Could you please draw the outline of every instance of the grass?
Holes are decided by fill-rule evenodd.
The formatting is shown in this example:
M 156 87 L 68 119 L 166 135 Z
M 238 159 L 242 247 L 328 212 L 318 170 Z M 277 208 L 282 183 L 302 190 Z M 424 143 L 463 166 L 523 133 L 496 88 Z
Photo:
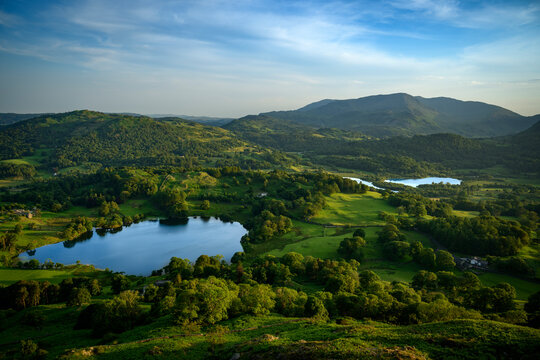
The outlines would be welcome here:
M 423 268 L 421 266 L 411 261 L 407 262 L 396 262 L 385 260 L 381 260 L 372 263 L 370 262 L 364 263 L 361 267 L 362 270 L 371 270 L 377 274 L 383 280 L 391 282 L 396 281 L 410 283 L 415 274 Z
M 0 162 L 5 163 L 13 164 L 18 165 L 31 165 L 29 162 L 23 159 L 8 159 L 6 160 L 0 160 Z
M 215 325 L 202 330 L 204 335 L 194 334 L 202 331 L 190 331 L 175 325 L 167 315 L 151 323 L 112 337 L 109 342 L 90 337 L 89 330 L 71 330 L 81 309 L 67 308 L 62 305 L 48 305 L 18 313 L 6 319 L 6 330 L 0 332 L 2 350 L 9 356 L 19 347 L 18 340 L 24 338 L 32 338 L 48 351 L 50 359 L 64 355 L 66 359 L 88 358 L 113 359 L 140 359 L 157 357 L 165 359 L 203 359 L 212 358 L 229 359 L 236 353 L 241 354 L 241 358 L 273 359 L 277 358 L 290 359 L 343 359 L 394 358 L 409 359 L 444 358 L 465 359 L 496 358 L 502 354 L 507 358 L 519 358 L 538 351 L 540 342 L 540 330 L 484 320 L 460 320 L 416 325 L 402 326 L 371 321 L 343 320 L 339 323 L 333 322 L 315 322 L 309 319 L 287 318 L 273 314 L 256 317 L 246 315 L 220 322 L 221 332 Z M 23 317 L 29 311 L 38 311 L 46 317 L 42 329 L 23 324 Z M 141 339 L 149 339 L 141 343 Z
M 477 211 L 471 211 L 457 210 L 453 210 L 453 214 L 454 216 L 465 217 L 470 218 L 478 216 L 480 213 Z
M 540 283 L 534 282 L 519 278 L 510 275 L 495 273 L 483 273 L 478 275 L 480 279 L 485 286 L 492 286 L 502 282 L 506 282 L 512 285 L 516 290 L 516 298 L 519 300 L 527 300 L 528 297 L 534 293 L 540 290 Z
M 349 194 L 337 193 L 325 198 L 327 201 L 327 206 L 314 217 L 313 221 L 319 223 L 339 225 L 384 225 L 385 221 L 379 218 L 379 212 L 385 212 L 397 215 L 397 211 L 393 206 L 389 205 L 387 201 L 381 198 L 381 194 L 369 191 L 364 194 Z
M 147 216 L 159 216 L 163 215 L 162 212 L 153 205 L 150 200 L 146 199 L 130 199 L 124 203 L 119 205 L 120 209 L 120 213 L 125 216 L 133 216 L 139 214 L 143 214 Z
M 52 283 L 58 283 L 65 279 L 73 276 L 77 269 L 59 270 L 31 270 L 8 268 L 0 268 L 0 284 L 4 285 L 8 285 L 16 282 L 20 280 L 31 280 L 48 281 Z

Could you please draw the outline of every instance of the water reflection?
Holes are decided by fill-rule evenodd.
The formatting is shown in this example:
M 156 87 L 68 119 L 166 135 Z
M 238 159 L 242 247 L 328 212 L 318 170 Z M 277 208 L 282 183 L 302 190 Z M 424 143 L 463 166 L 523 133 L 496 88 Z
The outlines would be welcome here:
M 183 221 L 146 221 L 123 228 L 119 228 L 111 230 L 97 229 L 78 239 L 41 247 L 34 250 L 20 255 L 21 259 L 26 260 L 35 258 L 42 262 L 50 259 L 54 262 L 66 264 L 72 264 L 79 260 L 84 264 L 92 264 L 99 268 L 109 268 L 115 271 L 123 271 L 129 274 L 149 275 L 152 270 L 161 268 L 174 256 L 195 261 L 200 255 L 205 254 L 211 256 L 221 254 L 228 261 L 234 253 L 242 250 L 240 239 L 247 231 L 242 225 L 236 222 L 224 222 L 215 218 L 190 218 Z

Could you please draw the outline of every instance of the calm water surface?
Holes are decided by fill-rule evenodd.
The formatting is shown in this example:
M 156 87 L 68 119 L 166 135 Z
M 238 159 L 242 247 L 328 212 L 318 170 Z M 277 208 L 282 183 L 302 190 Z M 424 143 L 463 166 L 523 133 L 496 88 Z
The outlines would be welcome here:
M 366 181 L 359 178 L 351 177 L 346 177 L 344 178 L 349 179 L 355 181 L 360 184 L 363 184 L 372 187 L 372 188 L 384 190 L 384 189 L 381 188 L 374 185 L 373 184 L 372 182 Z
M 435 183 L 436 184 L 441 183 L 441 182 L 446 184 L 457 185 L 461 184 L 461 180 L 452 178 L 430 177 L 419 179 L 393 179 L 385 180 L 385 182 L 396 183 L 416 187 L 419 185 L 427 185 Z
M 76 242 L 70 241 L 45 246 L 35 249 L 35 253 L 31 252 L 22 254 L 21 258 L 27 260 L 36 258 L 41 262 L 48 260 L 65 264 L 72 264 L 79 260 L 84 264 L 92 264 L 101 269 L 108 268 L 115 271 L 122 271 L 128 274 L 141 275 L 149 275 L 152 270 L 159 269 L 166 265 L 173 256 L 187 259 L 194 261 L 201 255 L 223 255 L 225 260 L 229 261 L 234 253 L 243 250 L 239 240 L 247 231 L 239 222 L 229 223 L 213 218 L 205 219 L 200 218 L 190 218 L 187 223 L 179 225 L 168 225 L 155 221 L 146 221 L 126 227 L 122 231 L 100 235 L 94 230 L 91 237 L 87 240 Z

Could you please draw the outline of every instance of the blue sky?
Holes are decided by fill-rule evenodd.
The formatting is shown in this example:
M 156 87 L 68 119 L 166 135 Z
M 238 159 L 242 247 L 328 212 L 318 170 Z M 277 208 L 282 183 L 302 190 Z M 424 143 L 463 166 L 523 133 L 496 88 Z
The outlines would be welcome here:
M 0 0 L 0 112 L 59 112 L 82 108 L 111 112 L 164 113 L 234 117 L 267 111 L 293 109 L 324 98 L 344 99 L 384 93 L 405 92 L 426 97 L 444 96 L 493 103 L 525 115 L 540 114 L 540 3 L 536 1 L 389 0 L 385 1 L 213 1 L 79 0 L 49 1 Z

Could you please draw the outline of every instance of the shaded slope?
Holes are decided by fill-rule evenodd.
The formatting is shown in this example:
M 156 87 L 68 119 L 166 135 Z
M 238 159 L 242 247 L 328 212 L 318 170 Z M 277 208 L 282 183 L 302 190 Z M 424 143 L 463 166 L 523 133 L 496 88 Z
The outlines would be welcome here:
M 30 114 L 7 113 L 0 113 L 0 125 L 7 125 L 22 121 L 36 117 L 44 115 L 40 113 Z

